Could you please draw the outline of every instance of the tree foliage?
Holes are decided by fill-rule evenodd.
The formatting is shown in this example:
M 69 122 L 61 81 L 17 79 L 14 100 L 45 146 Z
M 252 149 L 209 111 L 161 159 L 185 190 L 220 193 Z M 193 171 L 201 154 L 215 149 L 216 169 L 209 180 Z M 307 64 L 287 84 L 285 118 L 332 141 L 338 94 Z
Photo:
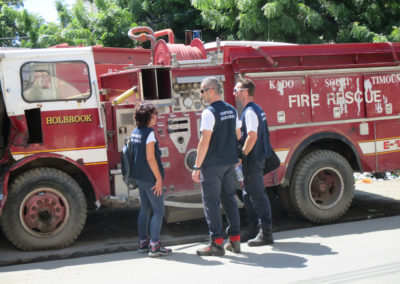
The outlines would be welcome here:
M 130 28 L 137 25 L 133 21 L 130 13 L 127 8 L 122 8 L 118 6 L 116 2 L 103 0 L 96 0 L 96 3 L 99 10 L 97 14 L 94 15 L 94 19 L 92 27 L 92 31 L 95 37 L 102 45 L 107 46 L 132 47 L 134 46 L 134 42 L 128 38 L 127 34 Z
M 271 40 L 298 43 L 360 42 L 397 41 L 399 37 L 400 17 L 400 5 L 399 1 L 375 0 L 279 0 L 275 1 L 269 0 L 192 0 L 193 6 L 202 11 L 202 15 L 209 26 L 228 38 L 252 40 Z
M 185 30 L 202 29 L 204 41 L 213 41 L 217 36 L 226 40 L 269 40 L 296 43 L 370 42 L 400 41 L 400 2 L 396 0 L 240 0 L 92 0 L 85 1 L 80 0 L 70 9 L 65 5 L 64 0 L 55 0 L 58 17 L 58 23 L 46 23 L 44 19 L 23 9 L 23 0 L 0 0 L 0 46 L 47 47 L 62 43 L 73 45 L 97 45 L 123 47 L 133 47 L 140 44 L 129 39 L 127 33 L 130 28 L 137 26 L 149 26 L 155 31 L 169 28 L 175 32 L 176 42 L 183 42 Z M 93 3 L 97 9 L 93 12 L 88 10 L 86 3 Z
M 127 8 L 121 8 L 116 1 L 98 0 L 95 1 L 98 11 L 95 13 L 90 13 L 82 1 L 78 1 L 71 9 L 67 8 L 63 0 L 56 0 L 56 9 L 58 13 L 59 23 L 45 23 L 44 19 L 38 16 L 29 14 L 26 10 L 20 11 L 1 2 L 2 11 L 0 17 L 2 24 L 0 28 L 0 37 L 4 38 L 8 36 L 14 38 L 13 43 L 2 44 L 9 46 L 32 47 L 47 47 L 63 43 L 66 43 L 73 46 L 82 45 L 94 45 L 99 44 L 105 46 L 134 47 L 135 43 L 127 37 L 127 33 L 130 28 L 136 25 L 133 21 L 131 14 Z
M 118 4 L 122 7 L 128 7 L 129 11 L 131 12 L 133 21 L 137 23 L 140 26 L 149 26 L 155 31 L 166 29 L 171 29 L 174 31 L 176 42 L 184 42 L 185 34 L 185 30 L 189 30 L 202 29 L 206 36 L 206 39 L 215 40 L 215 32 L 208 28 L 204 24 L 199 10 L 195 9 L 188 0 L 170 0 L 166 1 L 148 0 L 120 0 Z M 207 29 L 204 31 L 204 26 Z
M 17 47 L 26 44 L 27 47 L 36 47 L 31 41 L 32 38 L 35 41 L 40 35 L 39 30 L 44 21 L 37 17 L 28 13 L 26 10 L 20 11 L 16 9 L 22 7 L 22 1 L 0 1 L 0 46 Z

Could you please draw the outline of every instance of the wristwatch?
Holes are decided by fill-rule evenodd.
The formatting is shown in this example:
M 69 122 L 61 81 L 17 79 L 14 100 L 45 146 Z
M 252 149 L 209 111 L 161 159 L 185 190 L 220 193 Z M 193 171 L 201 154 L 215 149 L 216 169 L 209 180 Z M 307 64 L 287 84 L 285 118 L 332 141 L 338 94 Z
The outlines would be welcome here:
M 194 170 L 200 170 L 201 168 L 202 167 L 197 167 L 195 164 L 193 167 Z

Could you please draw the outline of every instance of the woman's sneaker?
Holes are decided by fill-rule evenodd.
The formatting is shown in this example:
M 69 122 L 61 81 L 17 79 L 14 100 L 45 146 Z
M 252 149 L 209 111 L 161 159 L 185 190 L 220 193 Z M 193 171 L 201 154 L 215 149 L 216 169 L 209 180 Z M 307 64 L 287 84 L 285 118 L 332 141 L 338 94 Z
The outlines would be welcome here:
M 148 253 L 149 249 L 149 239 L 144 239 L 146 240 L 139 240 L 139 245 L 138 252 L 141 253 Z
M 150 256 L 148 257 L 154 257 L 167 256 L 172 254 L 172 250 L 168 248 L 166 248 L 162 246 L 160 241 L 156 243 L 150 243 L 148 255 Z

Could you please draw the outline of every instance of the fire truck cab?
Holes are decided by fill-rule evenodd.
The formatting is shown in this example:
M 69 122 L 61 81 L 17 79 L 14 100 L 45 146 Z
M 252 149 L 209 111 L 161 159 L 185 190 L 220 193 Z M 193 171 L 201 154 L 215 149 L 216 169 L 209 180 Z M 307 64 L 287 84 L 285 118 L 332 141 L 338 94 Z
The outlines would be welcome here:
M 314 222 L 322 223 L 335 221 L 345 213 L 352 201 L 354 189 L 353 171 L 381 172 L 400 168 L 400 74 L 399 63 L 400 45 L 394 43 L 367 44 L 295 45 L 260 42 L 217 42 L 205 45 L 197 38 L 188 45 L 174 43 L 172 31 L 160 33 L 168 36 L 168 43 L 155 38 L 161 34 L 154 33 L 148 28 L 140 28 L 127 33 L 133 40 L 152 40 L 152 49 L 130 49 L 97 47 L 33 49 L 25 50 L 0 50 L 0 149 L 1 173 L 0 206 L 1 226 L 6 237 L 16 246 L 25 250 L 60 248 L 70 245 L 79 235 L 85 223 L 87 211 L 98 207 L 119 206 L 137 206 L 136 190 L 129 190 L 122 182 L 120 166 L 121 152 L 125 139 L 135 127 L 133 116 L 135 104 L 146 99 L 157 106 L 159 115 L 155 129 L 160 146 L 165 173 L 163 184 L 166 194 L 166 206 L 175 210 L 167 210 L 166 217 L 170 222 L 201 217 L 200 185 L 193 182 L 191 178 L 199 135 L 201 111 L 207 106 L 201 99 L 199 83 L 208 76 L 215 76 L 223 85 L 223 99 L 237 108 L 240 113 L 243 108 L 233 97 L 234 82 L 240 78 L 251 78 L 256 84 L 255 102 L 266 111 L 273 147 L 281 161 L 281 166 L 264 177 L 265 187 L 278 186 L 282 204 L 286 209 Z M 135 32 L 145 32 L 143 36 L 135 36 Z

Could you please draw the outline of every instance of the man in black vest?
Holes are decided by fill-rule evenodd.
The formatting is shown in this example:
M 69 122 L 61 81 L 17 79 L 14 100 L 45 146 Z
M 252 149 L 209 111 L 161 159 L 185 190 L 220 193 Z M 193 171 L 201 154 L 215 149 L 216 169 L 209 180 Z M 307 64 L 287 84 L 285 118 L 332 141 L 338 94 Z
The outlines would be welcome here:
M 210 234 L 210 244 L 203 248 L 197 250 L 197 255 L 224 255 L 226 249 L 236 253 L 240 253 L 240 220 L 237 202 L 235 198 L 236 191 L 235 184 L 235 172 L 234 165 L 238 163 L 237 142 L 240 138 L 241 134 L 240 129 L 241 126 L 236 111 L 233 106 L 221 100 L 221 85 L 215 77 L 210 77 L 203 80 L 201 84 L 201 95 L 203 100 L 210 105 L 202 112 L 200 129 L 201 135 L 197 150 L 197 156 L 192 175 L 193 182 L 201 182 L 202 188 L 202 199 L 204 207 L 204 211 Z M 227 233 L 229 238 L 224 250 L 223 243 L 223 229 L 222 218 L 220 208 L 220 202 L 225 210 L 228 222 Z
M 254 103 L 255 85 L 251 80 L 245 79 L 236 83 L 234 91 L 234 95 L 244 107 L 241 117 L 242 127 L 242 138 L 240 142 L 242 146 L 242 166 L 244 178 L 243 200 L 247 214 L 248 225 L 248 229 L 242 236 L 242 241 L 247 241 L 248 246 L 259 246 L 273 244 L 272 230 L 272 219 L 270 202 L 266 193 L 263 181 L 263 171 L 266 158 L 271 155 L 268 126 L 265 114 L 261 107 Z

